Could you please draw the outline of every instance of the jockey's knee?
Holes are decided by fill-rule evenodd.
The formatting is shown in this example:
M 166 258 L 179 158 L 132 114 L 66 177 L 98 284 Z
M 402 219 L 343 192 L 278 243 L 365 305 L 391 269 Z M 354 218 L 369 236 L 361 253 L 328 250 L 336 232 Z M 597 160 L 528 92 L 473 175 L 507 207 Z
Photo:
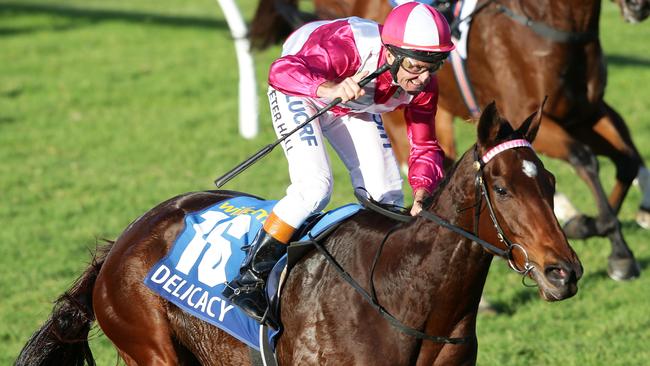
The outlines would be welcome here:
M 331 176 L 312 176 L 291 185 L 288 194 L 293 194 L 299 197 L 304 209 L 313 212 L 317 212 L 323 210 L 330 201 L 332 192 L 333 180 Z

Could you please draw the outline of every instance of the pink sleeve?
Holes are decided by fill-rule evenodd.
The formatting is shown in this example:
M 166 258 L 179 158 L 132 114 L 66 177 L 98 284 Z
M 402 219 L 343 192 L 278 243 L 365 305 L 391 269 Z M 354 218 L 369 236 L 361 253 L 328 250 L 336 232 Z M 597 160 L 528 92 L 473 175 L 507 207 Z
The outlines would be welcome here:
M 283 56 L 272 63 L 269 74 L 269 85 L 286 94 L 312 97 L 316 97 L 316 90 L 324 81 L 339 81 L 354 74 L 359 67 L 360 61 L 352 31 L 347 21 L 341 20 L 324 25 L 318 28 L 310 35 L 300 51 L 293 55 Z
M 404 113 L 407 126 L 407 134 L 410 144 L 408 179 L 413 191 L 421 188 L 425 189 L 428 193 L 432 193 L 444 176 L 443 162 L 444 153 L 438 143 L 435 133 L 435 116 L 437 108 L 437 81 L 433 78 L 431 89 L 419 94 L 405 109 Z

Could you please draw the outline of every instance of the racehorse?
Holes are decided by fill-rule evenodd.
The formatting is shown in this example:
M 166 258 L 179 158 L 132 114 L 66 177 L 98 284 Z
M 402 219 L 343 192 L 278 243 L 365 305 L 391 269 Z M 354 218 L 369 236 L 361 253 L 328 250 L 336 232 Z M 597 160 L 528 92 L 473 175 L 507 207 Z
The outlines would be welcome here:
M 471 19 L 465 69 L 479 106 L 493 100 L 503 107 L 503 116 L 512 121 L 520 121 L 537 102 L 547 94 L 549 106 L 545 110 L 535 149 L 545 155 L 568 162 L 591 190 L 598 208 L 598 217 L 578 215 L 565 224 L 564 229 L 569 238 L 609 237 L 611 244 L 611 253 L 608 260 L 608 275 L 615 280 L 633 279 L 640 275 L 640 268 L 623 236 L 617 215 L 630 186 L 640 169 L 646 170 L 643 161 L 632 140 L 624 119 L 603 99 L 606 81 L 605 62 L 599 39 L 600 0 L 577 0 L 568 2 L 561 0 L 479 0 Z M 437 136 L 448 158 L 456 159 L 452 122 L 455 115 L 468 120 L 471 116 L 460 91 L 451 65 L 447 63 L 437 72 L 440 89 L 436 124 Z M 281 37 L 277 33 L 284 18 L 293 17 L 292 24 L 296 24 L 295 1 L 283 0 L 262 0 L 252 24 L 253 45 L 264 46 Z M 358 16 L 382 22 L 391 9 L 388 0 L 314 0 L 316 16 L 328 19 L 349 16 Z M 399 162 L 406 163 L 409 150 L 402 113 L 398 111 L 383 116 Z M 618 0 L 623 15 L 629 22 L 640 22 L 650 14 L 650 0 Z M 596 155 L 605 155 L 615 164 L 616 181 L 608 198 L 601 183 Z M 642 226 L 650 217 L 650 207 L 640 207 L 637 218 Z
M 277 358 L 280 365 L 319 365 L 474 364 L 477 357 L 476 322 L 478 304 L 493 256 L 502 256 L 513 269 L 537 283 L 540 297 L 548 301 L 564 300 L 576 294 L 578 281 L 583 273 L 580 261 L 568 242 L 553 212 L 554 176 L 547 171 L 529 143 L 536 135 L 541 118 L 541 108 L 515 130 L 500 115 L 492 103 L 483 112 L 477 126 L 478 142 L 459 160 L 420 216 L 403 223 L 371 210 L 362 210 L 336 227 L 321 244 L 366 294 L 372 292 L 375 303 L 369 302 L 337 273 L 333 264 L 317 251 L 312 251 L 300 260 L 290 273 L 281 294 L 283 333 L 277 344 Z M 94 364 L 87 339 L 94 318 L 128 365 L 245 365 L 251 362 L 248 347 L 217 328 L 183 312 L 145 287 L 143 280 L 150 268 L 166 255 L 183 226 L 185 215 L 239 194 L 229 191 L 209 191 L 181 195 L 162 203 L 134 221 L 112 245 L 97 254 L 93 263 L 67 292 L 58 299 L 51 317 L 32 337 L 20 354 L 17 365 L 83 365 L 84 361 Z M 376 309 L 375 304 L 391 315 L 405 328 L 395 328 Z M 421 339 L 406 333 L 404 329 L 417 332 Z

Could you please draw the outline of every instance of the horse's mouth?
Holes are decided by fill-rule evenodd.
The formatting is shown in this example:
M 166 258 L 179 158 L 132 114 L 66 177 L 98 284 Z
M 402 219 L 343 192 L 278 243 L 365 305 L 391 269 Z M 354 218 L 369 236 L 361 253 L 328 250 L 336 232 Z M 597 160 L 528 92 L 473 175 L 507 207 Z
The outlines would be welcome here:
M 533 269 L 530 273 L 532 277 L 538 285 L 540 297 L 549 302 L 565 300 L 575 295 L 578 290 L 578 281 L 582 274 L 581 269 L 576 271 L 567 270 L 569 267 L 563 264 L 551 265 L 547 265 L 544 270 L 540 270 L 539 265 L 533 264 Z

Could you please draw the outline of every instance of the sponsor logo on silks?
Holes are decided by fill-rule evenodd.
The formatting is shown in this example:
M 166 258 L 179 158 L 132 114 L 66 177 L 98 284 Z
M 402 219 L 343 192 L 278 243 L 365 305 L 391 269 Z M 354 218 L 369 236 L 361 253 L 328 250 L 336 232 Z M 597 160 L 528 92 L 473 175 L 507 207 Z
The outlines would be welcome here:
M 311 117 L 307 112 L 303 100 L 287 95 L 286 97 L 286 101 L 289 110 L 292 114 L 292 119 L 296 127 L 300 125 L 310 119 Z M 309 146 L 318 146 L 318 141 L 315 134 L 312 124 L 308 124 L 299 131 L 299 137 L 301 141 Z
M 145 284 L 158 294 L 187 312 L 224 330 L 254 348 L 259 348 L 259 324 L 222 298 L 221 294 L 226 282 L 237 275 L 246 253 L 240 249 L 252 240 L 277 201 L 263 201 L 249 197 L 238 197 L 215 204 L 205 210 L 186 215 L 185 227 L 176 240 L 169 254 L 152 268 L 145 280 Z
M 390 5 L 393 7 L 395 7 L 403 4 L 409 2 L 413 1 L 411 0 L 389 0 Z M 417 2 L 429 5 L 433 5 L 436 1 L 437 0 L 414 0 Z
M 373 114 L 372 117 L 373 121 L 375 124 L 379 133 L 381 139 L 383 139 L 383 147 L 387 149 L 391 149 L 391 144 L 388 136 L 383 125 L 383 122 L 380 114 Z

